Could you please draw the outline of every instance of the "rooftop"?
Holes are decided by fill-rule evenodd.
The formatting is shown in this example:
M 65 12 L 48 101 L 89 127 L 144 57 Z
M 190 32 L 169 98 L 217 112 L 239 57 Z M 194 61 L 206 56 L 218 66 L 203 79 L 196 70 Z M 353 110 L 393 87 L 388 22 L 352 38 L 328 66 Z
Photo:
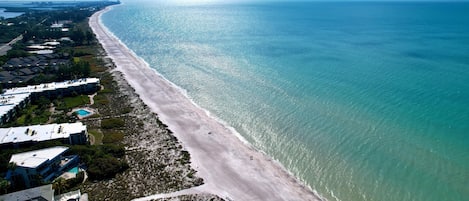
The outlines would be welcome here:
M 51 184 L 47 185 L 46 185 L 28 189 L 0 196 L 0 200 L 15 200 L 13 201 L 22 200 L 44 200 L 51 201 L 54 195 L 54 191 Z
M 0 95 L 0 115 L 6 114 L 6 113 L 12 109 L 18 104 L 20 103 L 28 97 L 30 96 L 30 93 L 19 93 L 15 94 L 11 94 L 7 95 L 3 94 Z
M 86 125 L 80 122 L 74 123 L 53 124 L 43 125 L 38 125 L 18 127 L 4 128 L 0 128 L 0 144 L 13 143 L 33 141 L 45 141 L 49 140 L 58 139 L 69 138 L 70 134 L 80 133 L 86 130 Z
M 24 87 L 15 88 L 7 89 L 4 93 L 5 95 L 10 94 L 26 93 L 29 92 L 29 93 L 40 92 L 51 90 L 54 90 L 62 88 L 68 88 L 68 87 L 84 85 L 84 84 L 99 83 L 99 79 L 97 78 L 84 78 L 82 79 L 72 80 L 61 82 L 48 83 L 44 84 L 28 86 Z
M 12 155 L 10 161 L 10 163 L 15 163 L 17 166 L 31 168 L 35 168 L 48 161 L 53 159 L 62 154 L 69 149 L 67 148 L 69 147 L 58 146 L 57 147 L 53 147 L 44 149 L 37 150 L 21 153 Z

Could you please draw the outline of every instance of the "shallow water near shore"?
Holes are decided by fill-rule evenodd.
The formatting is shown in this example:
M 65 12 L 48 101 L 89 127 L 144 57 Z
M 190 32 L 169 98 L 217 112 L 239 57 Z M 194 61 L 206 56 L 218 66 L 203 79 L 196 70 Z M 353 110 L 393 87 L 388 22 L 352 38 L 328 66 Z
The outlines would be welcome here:
M 11 18 L 13 18 L 21 15 L 25 13 L 21 12 L 4 12 L 7 11 L 3 8 L 0 8 L 0 17 L 2 17 L 6 19 Z
M 469 196 L 469 62 L 469 3 L 296 3 L 197 5 L 172 5 L 146 2 L 138 3 L 125 1 L 124 5 L 118 6 L 102 16 L 103 23 L 131 49 L 169 80 L 186 90 L 188 95 L 198 104 L 232 126 L 251 144 L 281 162 L 288 170 L 329 200 L 463 200 Z

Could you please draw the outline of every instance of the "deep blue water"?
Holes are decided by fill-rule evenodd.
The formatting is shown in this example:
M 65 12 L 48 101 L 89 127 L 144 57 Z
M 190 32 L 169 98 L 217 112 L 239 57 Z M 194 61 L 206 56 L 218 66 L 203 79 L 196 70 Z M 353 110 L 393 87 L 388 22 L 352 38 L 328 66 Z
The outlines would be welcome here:
M 332 2 L 213 4 L 174 4 L 154 2 L 126 1 L 103 16 L 103 23 L 132 50 L 168 79 L 183 88 L 194 101 L 233 127 L 253 145 L 281 162 L 288 170 L 329 200 L 427 200 L 467 200 L 469 196 L 469 3 L 414 3 Z

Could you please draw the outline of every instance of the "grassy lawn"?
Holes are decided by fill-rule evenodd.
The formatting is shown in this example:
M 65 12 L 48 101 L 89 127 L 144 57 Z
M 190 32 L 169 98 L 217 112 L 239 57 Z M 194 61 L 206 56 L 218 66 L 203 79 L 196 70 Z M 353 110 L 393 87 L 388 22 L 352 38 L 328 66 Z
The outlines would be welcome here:
M 91 72 L 97 73 L 99 72 L 103 72 L 107 69 L 104 65 L 102 60 L 98 60 L 94 55 L 86 55 L 78 58 L 79 59 L 82 61 L 87 62 L 91 65 L 90 66 Z
M 87 46 L 78 46 L 73 48 L 76 53 L 79 53 L 84 55 L 87 54 L 85 55 L 89 55 L 91 56 L 96 54 L 96 52 L 97 48 L 95 46 L 89 45 L 85 45 Z
M 47 109 L 41 109 L 36 105 L 32 105 L 26 109 L 22 111 L 22 115 L 16 119 L 15 125 L 33 125 L 46 123 L 48 121 L 51 114 Z
M 58 109 L 62 110 L 67 109 L 71 109 L 75 107 L 76 107 L 91 103 L 90 102 L 89 97 L 86 95 L 78 95 L 80 96 L 71 97 L 67 97 L 60 100 L 58 105 L 57 108 Z

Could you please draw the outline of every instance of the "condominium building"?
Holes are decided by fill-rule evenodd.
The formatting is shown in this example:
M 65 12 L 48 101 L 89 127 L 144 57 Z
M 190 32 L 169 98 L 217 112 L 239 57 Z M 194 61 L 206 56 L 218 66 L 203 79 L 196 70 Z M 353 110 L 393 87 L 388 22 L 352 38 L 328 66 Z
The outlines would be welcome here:
M 42 96 L 49 98 L 55 98 L 61 96 L 63 97 L 68 96 L 82 94 L 93 93 L 100 89 L 100 80 L 97 78 L 84 78 L 82 79 L 72 80 L 61 82 L 48 83 L 44 84 L 22 87 L 7 89 L 0 96 L 0 124 L 2 124 L 11 121 L 12 118 L 16 116 L 18 112 L 28 104 L 31 100 L 35 100 Z
M 65 156 L 64 154 L 70 148 L 61 146 L 31 151 L 12 155 L 9 162 L 15 164 L 15 168 L 7 172 L 6 179 L 16 186 L 22 186 L 29 188 L 39 185 L 44 182 L 48 182 L 52 181 L 66 171 L 74 166 L 78 165 L 79 160 L 77 155 Z
M 45 141 L 58 140 L 66 144 L 86 144 L 88 140 L 88 134 L 86 125 L 80 122 L 73 123 L 51 124 L 43 125 L 39 125 L 16 127 L 4 128 L 0 128 L 0 147 L 13 147 L 26 146 Z

